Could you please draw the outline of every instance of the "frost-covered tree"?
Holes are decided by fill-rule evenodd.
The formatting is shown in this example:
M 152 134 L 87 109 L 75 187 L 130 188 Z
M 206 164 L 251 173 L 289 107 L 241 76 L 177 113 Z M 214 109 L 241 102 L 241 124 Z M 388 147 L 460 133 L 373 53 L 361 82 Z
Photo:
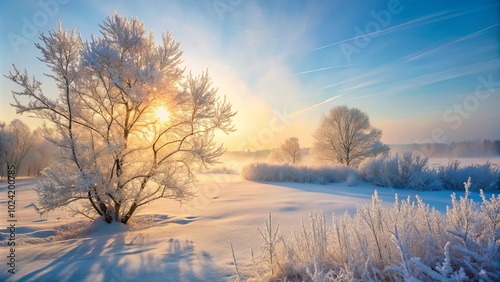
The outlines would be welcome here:
M 312 150 L 317 159 L 326 162 L 342 163 L 348 166 L 357 166 L 365 157 L 370 157 L 389 152 L 389 147 L 381 142 L 380 139 L 382 134 L 381 130 L 372 127 L 367 114 L 356 108 L 349 108 L 346 106 L 339 106 L 331 109 L 328 115 L 322 117 L 320 124 L 313 135 L 314 139 Z
M 56 149 L 50 142 L 43 138 L 43 133 L 40 127 L 33 131 L 32 137 L 33 137 L 34 144 L 32 148 L 28 153 L 24 161 L 23 170 L 21 171 L 22 175 L 31 176 L 38 176 L 42 172 L 44 168 L 50 166 L 53 160 L 53 153 Z
M 297 164 L 297 163 L 301 162 L 302 158 L 300 145 L 297 137 L 292 137 L 286 139 L 284 143 L 280 145 L 280 147 L 273 149 L 270 154 L 269 159 L 274 162 L 283 163 Z
M 52 159 L 54 148 L 48 141 L 42 138 L 41 132 L 40 128 L 32 131 L 25 123 L 18 119 L 14 119 L 8 125 L 4 122 L 0 122 L 0 177 L 6 176 L 7 172 L 7 167 L 12 165 L 16 167 L 15 171 L 17 176 L 35 176 L 39 174 L 43 168 L 48 166 Z
M 34 144 L 34 141 L 32 132 L 28 125 L 18 119 L 14 119 L 9 124 L 0 126 L 0 158 L 2 161 L 2 165 L 11 166 L 15 166 L 17 171 L 19 171 L 22 163 L 28 153 L 32 148 Z
M 224 151 L 223 147 L 216 144 L 214 134 L 219 130 L 226 133 L 234 131 L 230 121 L 235 114 L 226 100 L 218 97 L 206 72 L 198 76 L 184 73 L 184 69 L 180 67 L 182 52 L 170 33 L 163 34 L 160 40 L 155 39 L 153 32 L 148 32 L 137 18 L 128 19 L 115 13 L 107 18 L 100 27 L 100 35 L 84 43 L 75 30 L 63 30 L 60 23 L 57 30 L 40 35 L 41 44 L 35 44 L 42 54 L 41 59 L 52 71 L 47 76 L 56 82 L 60 95 L 54 99 L 44 94 L 40 82 L 15 68 L 7 77 L 22 87 L 22 91 L 13 91 L 18 114 L 28 112 L 46 120 L 48 124 L 44 129 L 45 137 L 57 146 L 56 161 L 43 172 L 47 177 L 40 182 L 37 190 L 39 197 L 37 208 L 42 214 L 65 205 L 89 217 L 98 214 L 108 222 L 116 221 L 126 224 L 139 207 L 157 199 L 164 198 L 185 201 L 193 195 L 192 188 L 195 183 L 194 168 L 214 164 Z

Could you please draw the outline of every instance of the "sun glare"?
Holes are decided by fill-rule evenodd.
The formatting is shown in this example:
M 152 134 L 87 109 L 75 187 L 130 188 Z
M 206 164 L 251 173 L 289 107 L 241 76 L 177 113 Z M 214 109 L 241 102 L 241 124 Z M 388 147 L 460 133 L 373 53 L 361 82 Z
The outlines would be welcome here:
M 156 109 L 156 117 L 161 121 L 167 121 L 169 117 L 169 113 L 168 112 L 165 108 L 165 107 L 162 106 Z

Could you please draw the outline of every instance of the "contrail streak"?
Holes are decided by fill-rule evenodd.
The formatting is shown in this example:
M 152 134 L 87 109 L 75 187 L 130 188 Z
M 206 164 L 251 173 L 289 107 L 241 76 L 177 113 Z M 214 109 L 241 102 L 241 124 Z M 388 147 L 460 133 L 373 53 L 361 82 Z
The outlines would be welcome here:
M 290 117 L 296 117 L 296 116 L 320 106 L 328 103 L 342 96 L 343 95 L 338 95 L 327 99 L 321 102 L 310 106 L 303 109 L 298 110 L 290 114 Z
M 298 75 L 310 73 L 322 71 L 326 70 L 339 68 L 344 67 L 352 66 L 355 64 L 345 64 L 347 65 L 342 65 L 336 66 L 326 67 L 310 70 L 297 73 L 295 74 Z

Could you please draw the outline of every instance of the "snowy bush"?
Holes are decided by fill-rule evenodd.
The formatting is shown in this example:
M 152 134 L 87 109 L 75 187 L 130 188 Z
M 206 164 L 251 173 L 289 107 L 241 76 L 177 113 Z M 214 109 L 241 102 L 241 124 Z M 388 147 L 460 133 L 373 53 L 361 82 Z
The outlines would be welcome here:
M 357 178 L 356 174 L 352 173 L 349 173 L 348 177 L 347 175 L 347 181 L 346 179 L 347 184 L 349 187 L 356 186 L 357 184 Z
M 256 181 L 270 181 L 326 184 L 336 182 L 347 181 L 348 186 L 355 186 L 358 178 L 382 187 L 404 188 L 421 191 L 428 190 L 434 191 L 439 190 L 460 190 L 469 177 L 473 180 L 470 189 L 472 191 L 477 191 L 481 189 L 485 191 L 500 191 L 500 171 L 497 166 L 489 162 L 485 164 L 460 167 L 460 162 L 453 160 L 446 165 L 434 170 L 428 168 L 428 158 L 410 153 L 406 153 L 401 155 L 397 154 L 392 156 L 382 155 L 364 160 L 357 169 L 342 165 L 334 166 L 321 166 L 315 167 L 284 164 L 254 163 L 242 167 L 241 174 L 244 179 Z
M 315 212 L 309 215 L 309 224 L 302 223 L 301 227 L 286 236 L 271 226 L 271 216 L 266 222 L 266 232 L 259 231 L 264 239 L 262 255 L 254 259 L 255 273 L 248 281 L 500 281 L 500 196 L 487 199 L 481 191 L 482 203 L 473 202 L 468 196 L 471 184 L 469 180 L 465 185 L 466 191 L 465 196 L 458 199 L 452 194 L 452 205 L 448 207 L 446 214 L 442 214 L 427 205 L 417 196 L 414 202 L 409 198 L 400 201 L 397 196 L 394 205 L 389 208 L 384 207 L 375 191 L 371 204 L 359 206 L 355 214 L 333 215 L 331 227 L 327 223 L 323 214 Z
M 355 176 L 357 174 L 357 170 L 343 165 L 335 166 L 323 166 L 317 167 L 301 166 L 297 166 L 286 164 L 253 163 L 252 163 L 243 167 L 241 174 L 244 179 L 255 181 L 266 181 L 287 182 L 310 183 L 314 183 L 323 184 L 337 182 L 346 181 L 351 174 Z
M 384 155 L 374 158 L 367 159 L 362 162 L 359 167 L 359 173 L 363 180 L 370 182 L 383 187 L 406 188 L 414 190 L 460 190 L 470 176 L 473 180 L 470 190 L 475 191 L 482 189 L 486 191 L 496 191 L 500 190 L 500 172 L 499 168 L 490 162 L 480 165 L 479 164 L 461 167 L 460 162 L 456 160 L 452 160 L 446 165 L 439 166 L 435 171 L 427 168 L 428 159 L 411 153 L 404 153 L 406 154 L 390 156 Z
M 363 179 L 383 187 L 406 188 L 417 190 L 438 190 L 442 189 L 442 185 L 437 177 L 432 171 L 427 168 L 428 158 L 410 153 L 406 153 L 401 155 L 397 154 L 393 156 L 383 155 L 375 158 L 367 159 L 360 164 L 359 171 Z
M 460 189 L 470 176 L 473 180 L 472 186 L 469 188 L 473 191 L 477 191 L 481 189 L 488 191 L 500 190 L 500 172 L 498 167 L 491 163 L 479 164 L 462 167 L 461 168 L 459 160 L 450 160 L 447 165 L 440 166 L 437 170 L 437 175 L 442 182 L 445 189 L 452 190 L 456 190 Z

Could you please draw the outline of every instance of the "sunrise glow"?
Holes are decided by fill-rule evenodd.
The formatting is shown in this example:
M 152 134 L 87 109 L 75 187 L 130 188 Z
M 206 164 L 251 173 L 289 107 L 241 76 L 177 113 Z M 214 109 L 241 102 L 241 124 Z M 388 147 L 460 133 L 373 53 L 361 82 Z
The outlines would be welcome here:
M 155 113 L 158 120 L 163 122 L 168 121 L 169 117 L 169 114 L 165 107 L 161 106 L 162 107 L 158 107 L 155 112 Z

